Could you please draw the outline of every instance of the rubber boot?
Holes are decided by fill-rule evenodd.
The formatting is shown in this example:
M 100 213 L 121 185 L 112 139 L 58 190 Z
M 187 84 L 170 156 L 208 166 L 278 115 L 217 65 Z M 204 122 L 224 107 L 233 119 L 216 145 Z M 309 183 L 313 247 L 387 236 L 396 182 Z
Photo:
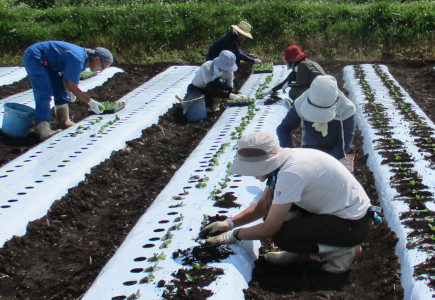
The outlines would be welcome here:
M 69 113 L 69 109 L 68 104 L 64 104 L 62 105 L 56 105 L 55 107 L 56 121 L 57 126 L 62 129 L 65 129 L 69 127 L 74 125 L 76 123 L 74 123 L 70 120 Z
M 274 265 L 285 265 L 293 263 L 302 261 L 308 258 L 308 254 L 297 253 L 285 251 L 280 251 L 278 252 L 270 252 L 266 253 L 264 257 L 267 262 Z
M 348 271 L 353 262 L 355 262 L 361 254 L 362 250 L 361 246 L 357 245 L 352 247 L 340 247 L 321 244 L 318 244 L 319 249 L 319 253 L 326 258 L 327 262 L 323 266 L 322 264 L 322 269 L 327 272 L 336 274 L 340 274 Z
M 41 121 L 36 125 L 39 133 L 40 137 L 41 140 L 45 140 L 56 134 L 62 130 L 59 129 L 55 131 L 51 130 L 50 123 L 46 121 Z

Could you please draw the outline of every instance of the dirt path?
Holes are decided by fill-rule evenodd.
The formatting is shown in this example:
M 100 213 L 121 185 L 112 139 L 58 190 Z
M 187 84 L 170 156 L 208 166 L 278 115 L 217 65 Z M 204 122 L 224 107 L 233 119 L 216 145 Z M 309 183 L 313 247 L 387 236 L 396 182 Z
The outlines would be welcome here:
M 161 118 L 159 124 L 145 130 L 141 138 L 129 142 L 126 149 L 114 153 L 110 159 L 93 168 L 91 174 L 76 187 L 70 189 L 67 195 L 55 202 L 46 216 L 29 224 L 27 236 L 12 238 L 0 251 L 0 299 L 76 299 L 83 295 L 139 218 L 219 117 L 221 113 L 215 113 L 205 120 L 189 125 L 182 114 L 181 107 L 177 105 Z M 313 264 L 282 268 L 269 266 L 260 256 L 253 272 L 253 278 L 246 293 L 246 299 L 358 299 L 403 299 L 403 290 L 400 284 L 400 268 L 393 249 L 397 238 L 385 223 L 372 231 L 368 240 L 363 246 L 363 255 L 347 274 L 333 276 L 319 271 L 319 265 Z M 435 93 L 435 81 L 432 69 L 434 62 L 395 62 L 390 65 L 392 73 L 413 98 L 434 119 L 432 107 Z M 91 91 L 91 96 L 102 101 L 116 100 L 172 64 L 151 65 L 122 65 L 126 73 L 116 75 L 102 87 Z M 372 174 L 365 165 L 366 158 L 363 154 L 361 136 L 358 132 L 355 139 L 356 159 L 355 175 L 365 188 L 374 203 L 378 201 Z M 27 140 L 13 142 L 0 135 L 0 161 L 1 165 L 26 151 L 37 143 L 36 133 L 32 133 Z M 349 63 L 336 61 L 320 62 L 327 72 L 335 76 L 342 86 L 342 68 Z M 71 108 L 73 121 L 82 120 L 87 114 L 87 107 L 76 105 Z M 250 72 L 250 66 L 245 65 L 237 74 L 237 88 L 243 84 Z M 0 100 L 10 93 L 12 87 L 1 87 Z M 23 82 L 23 87 L 17 89 L 18 84 L 13 87 L 15 92 L 28 88 Z

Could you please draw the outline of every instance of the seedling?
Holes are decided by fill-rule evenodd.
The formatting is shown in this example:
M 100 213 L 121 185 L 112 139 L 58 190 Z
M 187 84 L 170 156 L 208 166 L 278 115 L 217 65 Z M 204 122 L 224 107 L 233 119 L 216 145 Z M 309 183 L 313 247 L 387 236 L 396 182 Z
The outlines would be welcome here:
M 131 300 L 138 299 L 140 296 L 141 298 L 140 290 L 139 290 L 135 293 L 134 293 L 127 297 L 127 300 Z
M 160 253 L 162 254 L 154 253 L 152 258 L 151 256 L 148 260 L 149 261 L 154 261 L 165 260 L 166 258 L 166 254 L 165 256 L 164 252 Z
M 194 186 L 197 188 L 204 188 L 208 185 L 204 182 L 201 182 L 197 184 Z
M 181 213 L 180 216 L 174 219 L 174 222 L 179 222 L 183 220 L 184 218 L 184 217 Z
M 171 227 L 168 229 L 172 231 L 176 230 L 180 230 L 182 228 L 182 224 L 181 222 L 176 225 L 171 226 Z
M 192 267 L 198 270 L 200 270 L 204 267 L 202 265 L 198 263 L 194 263 L 193 265 L 192 263 Z
M 185 275 L 187 280 L 190 282 L 192 282 L 192 283 L 196 281 L 196 279 L 190 275 L 186 273 Z

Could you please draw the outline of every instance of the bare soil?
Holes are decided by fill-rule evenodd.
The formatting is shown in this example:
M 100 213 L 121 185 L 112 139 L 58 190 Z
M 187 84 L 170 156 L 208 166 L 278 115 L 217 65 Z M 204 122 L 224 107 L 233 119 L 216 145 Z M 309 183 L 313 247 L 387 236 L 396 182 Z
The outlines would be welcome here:
M 54 203 L 46 216 L 29 224 L 26 236 L 14 237 L 0 249 L 0 299 L 78 299 L 85 293 L 106 263 L 113 255 L 128 233 L 192 151 L 218 119 L 221 112 L 213 113 L 205 120 L 195 123 L 187 123 L 180 105 L 176 105 L 160 118 L 159 124 L 143 130 L 142 137 L 129 142 L 127 148 L 113 153 L 112 157 L 93 168 L 84 181 L 69 190 L 68 194 Z M 363 248 L 362 255 L 347 274 L 333 275 L 321 271 L 319 263 L 300 264 L 287 267 L 278 267 L 267 264 L 261 255 L 256 263 L 249 286 L 245 293 L 247 299 L 403 299 L 403 289 L 400 282 L 400 268 L 394 249 L 397 238 L 384 222 L 373 229 Z M 392 61 L 386 64 L 393 75 L 427 114 L 434 120 L 435 112 L 432 108 L 435 92 L 434 61 Z M 104 85 L 89 92 L 92 97 L 101 101 L 115 101 L 174 63 L 148 65 L 118 65 L 126 72 L 117 74 Z M 362 152 L 362 136 L 358 131 L 354 142 L 355 158 L 355 175 L 365 188 L 373 204 L 379 204 L 373 175 L 366 166 L 366 157 Z M 11 140 L 0 133 L 0 166 L 5 164 L 39 143 L 36 133 L 32 132 L 25 140 Z M 342 70 L 345 65 L 361 62 L 324 61 L 320 63 L 330 75 L 334 75 L 342 86 Z M 25 80 L 10 86 L 0 87 L 0 101 L 9 95 L 31 88 Z M 73 121 L 79 121 L 88 115 L 87 107 L 80 104 L 71 104 L 71 114 Z M 236 74 L 236 87 L 240 88 L 250 74 L 252 66 L 243 63 L 241 68 Z M 176 274 L 172 283 L 158 283 L 167 290 L 166 297 L 177 297 L 170 294 L 171 286 L 186 277 L 183 270 Z M 260 253 L 267 251 L 272 246 L 265 240 Z M 199 292 L 196 299 L 205 299 L 207 291 L 202 298 Z M 178 255 L 187 253 L 185 248 Z

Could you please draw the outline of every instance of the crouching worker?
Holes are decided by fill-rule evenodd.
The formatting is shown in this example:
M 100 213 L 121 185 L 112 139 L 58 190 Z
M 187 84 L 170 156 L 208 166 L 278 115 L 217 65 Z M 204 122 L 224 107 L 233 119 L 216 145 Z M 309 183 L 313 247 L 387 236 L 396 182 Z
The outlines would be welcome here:
M 314 79 L 309 89 L 302 94 L 295 102 L 276 130 L 279 141 L 281 147 L 294 147 L 291 136 L 292 132 L 302 126 L 302 146 L 321 150 L 333 156 L 347 166 L 349 170 L 353 171 L 353 155 L 348 155 L 352 153 L 352 145 L 356 127 L 355 106 L 337 87 L 337 83 L 334 77 L 329 75 L 320 75 Z
M 101 71 L 110 66 L 113 62 L 113 57 L 110 51 L 104 48 L 88 49 L 69 43 L 61 41 L 43 41 L 35 44 L 26 49 L 23 56 L 23 62 L 31 83 L 34 95 L 35 103 L 35 115 L 37 127 L 41 139 L 44 140 L 59 132 L 60 130 L 55 131 L 51 130 L 50 123 L 51 118 L 50 111 L 50 107 L 51 97 L 54 97 L 55 108 L 57 127 L 64 129 L 75 124 L 70 120 L 68 103 L 73 102 L 71 98 L 72 95 L 89 105 L 91 110 L 98 114 L 101 113 L 102 104 L 92 99 L 78 87 L 81 73 L 85 68 L 89 67 L 92 71 Z
M 284 265 L 305 260 L 310 255 L 319 256 L 327 261 L 321 268 L 330 273 L 341 273 L 346 272 L 362 251 L 361 244 L 369 233 L 371 222 L 368 211 L 371 206 L 370 201 L 363 188 L 354 177 L 340 162 L 324 152 L 315 149 L 297 148 L 280 148 L 271 134 L 260 132 L 255 132 L 243 136 L 238 143 L 238 151 L 230 170 L 234 174 L 253 176 L 262 182 L 267 181 L 266 188 L 258 201 L 237 215 L 221 222 L 215 222 L 207 226 L 201 231 L 200 236 L 207 237 L 205 244 L 216 245 L 233 243 L 243 240 L 257 240 L 269 238 L 283 251 L 279 252 L 270 252 L 265 255 L 265 259 L 272 264 Z M 255 221 L 264 217 L 264 222 L 249 227 L 235 228 Z
M 205 102 L 208 111 L 215 112 L 220 110 L 220 104 L 223 99 L 229 99 L 234 100 L 248 98 L 240 93 L 233 92 L 234 73 L 238 68 L 236 64 L 236 57 L 230 50 L 223 50 L 217 58 L 205 62 L 196 73 L 192 81 L 188 86 L 184 101 L 195 99 L 205 96 Z

